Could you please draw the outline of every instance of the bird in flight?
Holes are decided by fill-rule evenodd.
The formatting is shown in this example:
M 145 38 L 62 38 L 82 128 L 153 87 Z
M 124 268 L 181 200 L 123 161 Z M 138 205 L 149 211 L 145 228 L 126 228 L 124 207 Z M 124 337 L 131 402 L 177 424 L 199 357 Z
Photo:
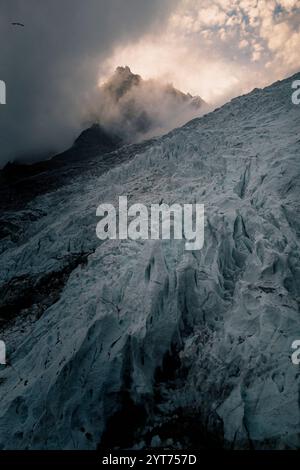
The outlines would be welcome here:
M 22 23 L 18 22 L 13 22 L 12 25 L 15 26 L 19 26 L 23 27 L 26 26 Z

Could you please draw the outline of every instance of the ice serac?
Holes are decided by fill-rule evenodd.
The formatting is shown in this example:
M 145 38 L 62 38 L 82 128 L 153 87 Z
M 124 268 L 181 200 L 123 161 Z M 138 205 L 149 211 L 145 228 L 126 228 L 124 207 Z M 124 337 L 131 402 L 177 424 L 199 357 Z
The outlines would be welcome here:
M 3 321 L 0 338 L 6 342 L 8 366 L 0 368 L 0 449 L 94 449 L 102 446 L 139 448 L 152 445 L 178 448 L 197 447 L 264 448 L 300 448 L 299 368 L 291 363 L 291 343 L 300 336 L 299 295 L 300 258 L 299 155 L 300 108 L 291 103 L 291 84 L 299 75 L 235 99 L 219 109 L 151 142 L 121 148 L 90 164 L 91 171 L 76 175 L 68 184 L 35 197 L 24 207 L 12 209 L 3 215 L 11 225 L 2 235 L 0 267 L 1 298 L 0 313 Z M 184 241 L 99 241 L 96 237 L 96 208 L 102 202 L 118 203 L 119 195 L 127 195 L 131 203 L 204 203 L 206 216 L 205 243 L 201 251 L 189 252 L 184 250 Z M 108 169 L 102 161 L 119 162 Z

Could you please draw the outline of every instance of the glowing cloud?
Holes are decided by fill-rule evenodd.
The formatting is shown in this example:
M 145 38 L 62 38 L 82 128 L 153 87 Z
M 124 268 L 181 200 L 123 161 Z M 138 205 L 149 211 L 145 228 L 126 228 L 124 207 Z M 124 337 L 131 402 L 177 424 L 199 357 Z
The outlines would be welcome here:
M 142 36 L 138 42 L 128 42 L 115 48 L 113 55 L 106 60 L 99 72 L 102 78 L 108 75 L 119 65 L 129 65 L 133 71 L 140 74 L 145 78 L 158 77 L 170 82 L 183 91 L 197 94 L 210 103 L 219 104 L 234 96 L 245 93 L 258 86 L 262 86 L 293 73 L 300 69 L 300 4 L 299 0 L 181 0 L 169 16 L 165 27 L 162 31 Z

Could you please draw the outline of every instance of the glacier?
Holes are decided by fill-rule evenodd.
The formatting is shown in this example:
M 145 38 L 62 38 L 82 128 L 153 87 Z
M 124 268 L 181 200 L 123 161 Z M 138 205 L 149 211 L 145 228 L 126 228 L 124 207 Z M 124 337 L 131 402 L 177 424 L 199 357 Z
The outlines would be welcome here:
M 170 448 L 291 449 L 300 448 L 300 393 L 299 370 L 291 361 L 291 343 L 300 337 L 299 295 L 300 291 L 300 210 L 299 199 L 300 107 L 291 103 L 291 85 L 298 75 L 234 99 L 222 107 L 163 136 L 73 163 L 72 178 L 47 188 L 47 173 L 30 177 L 26 184 L 34 188 L 43 179 L 45 188 L 30 198 L 21 195 L 1 206 L 0 275 L 0 338 L 7 346 L 7 366 L 0 365 L 0 449 L 73 449 L 166 447 Z M 205 242 L 201 251 L 185 251 L 184 240 L 99 240 L 96 236 L 96 209 L 101 202 L 117 205 L 118 197 L 127 195 L 130 204 L 181 203 L 203 203 L 205 207 Z

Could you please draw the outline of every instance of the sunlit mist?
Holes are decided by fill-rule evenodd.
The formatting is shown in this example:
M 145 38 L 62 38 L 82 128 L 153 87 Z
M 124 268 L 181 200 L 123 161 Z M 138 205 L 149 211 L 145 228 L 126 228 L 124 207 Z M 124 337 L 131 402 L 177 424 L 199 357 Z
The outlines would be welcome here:
M 213 104 L 219 104 L 234 96 L 247 92 L 256 87 L 264 86 L 274 81 L 285 77 L 299 69 L 300 65 L 299 47 L 300 43 L 300 0 L 244 0 L 240 1 L 234 0 L 181 0 L 175 10 L 170 13 L 164 28 L 154 33 L 147 33 L 137 41 L 119 45 L 115 49 L 113 54 L 102 64 L 100 72 L 100 81 L 104 80 L 118 65 L 129 65 L 134 72 L 140 74 L 145 78 L 159 77 L 185 92 L 199 95 L 205 100 Z

